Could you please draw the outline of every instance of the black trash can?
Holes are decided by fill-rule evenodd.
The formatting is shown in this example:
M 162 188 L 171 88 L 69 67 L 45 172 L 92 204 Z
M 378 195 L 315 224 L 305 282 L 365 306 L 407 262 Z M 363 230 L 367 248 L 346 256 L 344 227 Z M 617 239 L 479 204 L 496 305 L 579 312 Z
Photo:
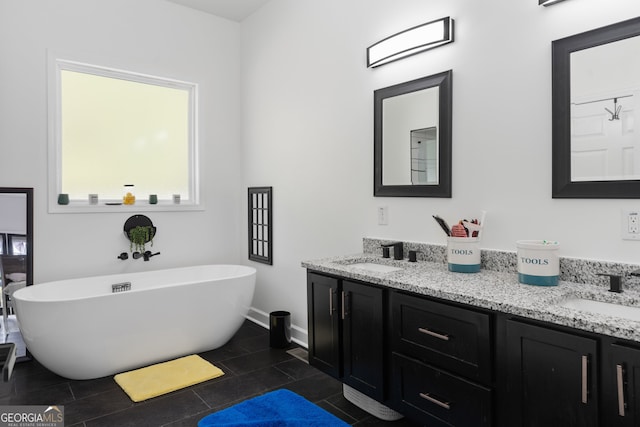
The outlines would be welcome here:
M 291 342 L 291 326 L 290 313 L 286 311 L 275 311 L 270 313 L 270 347 L 275 348 L 285 348 L 289 346 Z

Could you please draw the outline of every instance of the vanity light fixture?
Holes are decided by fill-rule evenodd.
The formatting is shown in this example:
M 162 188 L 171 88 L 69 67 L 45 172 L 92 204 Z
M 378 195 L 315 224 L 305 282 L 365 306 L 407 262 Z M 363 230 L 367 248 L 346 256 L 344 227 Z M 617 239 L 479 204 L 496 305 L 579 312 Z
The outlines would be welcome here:
M 558 3 L 565 0 L 539 0 L 539 5 L 548 6 Z
M 428 50 L 435 48 L 454 41 L 454 30 L 453 28 L 454 20 L 449 17 L 445 17 L 440 19 L 422 24 L 408 29 L 388 37 L 374 44 L 367 48 L 367 67 L 376 67 Z

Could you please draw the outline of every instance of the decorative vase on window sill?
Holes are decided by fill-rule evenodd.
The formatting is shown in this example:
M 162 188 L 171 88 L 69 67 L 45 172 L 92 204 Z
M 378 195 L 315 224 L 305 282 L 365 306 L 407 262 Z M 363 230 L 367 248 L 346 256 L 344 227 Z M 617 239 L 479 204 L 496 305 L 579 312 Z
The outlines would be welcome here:
M 126 205 L 134 205 L 135 203 L 134 186 L 133 184 L 126 184 L 128 185 L 124 185 L 125 194 L 123 197 L 123 204 Z

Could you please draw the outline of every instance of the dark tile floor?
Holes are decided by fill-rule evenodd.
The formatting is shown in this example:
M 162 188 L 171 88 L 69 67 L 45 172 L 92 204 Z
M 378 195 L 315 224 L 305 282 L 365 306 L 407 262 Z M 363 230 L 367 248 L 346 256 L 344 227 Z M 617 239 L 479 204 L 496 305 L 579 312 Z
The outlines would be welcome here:
M 138 403 L 133 403 L 114 381 L 112 376 L 93 380 L 79 381 L 68 380 L 50 372 L 36 361 L 17 363 L 10 383 L 0 383 L 0 405 L 64 405 L 66 426 L 106 427 L 122 427 L 129 426 L 144 427 L 161 426 L 170 427 L 193 426 L 204 416 L 249 398 L 280 388 L 286 388 L 306 398 L 350 424 L 360 426 L 414 427 L 412 423 L 404 419 L 394 422 L 381 421 L 355 406 L 342 396 L 342 384 L 282 350 L 269 348 L 269 331 L 246 320 L 237 334 L 225 346 L 199 355 L 219 367 L 225 372 L 223 376 L 170 394 Z

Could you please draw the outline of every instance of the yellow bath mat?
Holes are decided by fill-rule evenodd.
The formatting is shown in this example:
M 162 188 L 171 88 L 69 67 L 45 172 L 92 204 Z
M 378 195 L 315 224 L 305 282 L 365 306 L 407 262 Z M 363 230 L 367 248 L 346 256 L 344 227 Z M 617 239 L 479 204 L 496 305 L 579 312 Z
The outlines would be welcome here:
M 192 355 L 115 375 L 114 379 L 117 383 L 129 396 L 134 402 L 138 402 L 155 397 L 193 385 L 224 375 L 223 371 L 196 355 Z

